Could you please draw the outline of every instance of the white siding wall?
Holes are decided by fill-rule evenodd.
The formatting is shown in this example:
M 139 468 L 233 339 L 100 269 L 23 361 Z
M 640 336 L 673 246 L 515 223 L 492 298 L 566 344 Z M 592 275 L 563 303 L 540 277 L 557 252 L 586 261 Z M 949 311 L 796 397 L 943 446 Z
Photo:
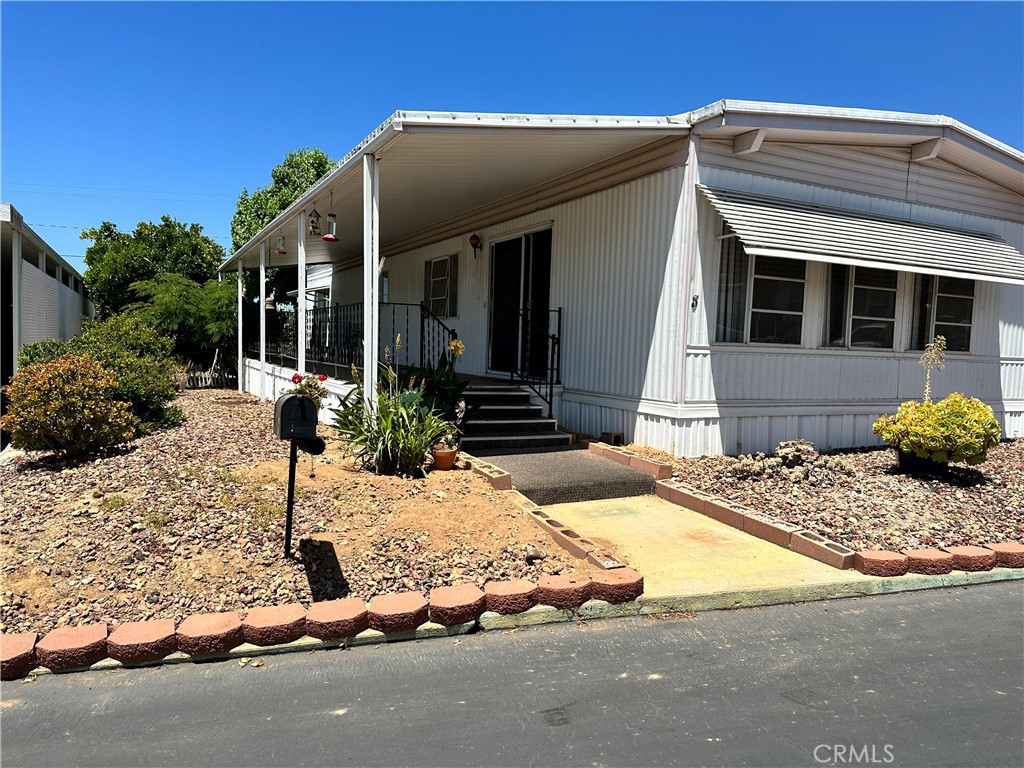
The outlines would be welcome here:
M 69 338 L 79 333 L 82 325 L 83 309 L 83 300 L 82 296 L 37 268 L 23 261 L 22 268 L 20 308 L 21 314 L 21 344 L 25 345 L 49 338 Z

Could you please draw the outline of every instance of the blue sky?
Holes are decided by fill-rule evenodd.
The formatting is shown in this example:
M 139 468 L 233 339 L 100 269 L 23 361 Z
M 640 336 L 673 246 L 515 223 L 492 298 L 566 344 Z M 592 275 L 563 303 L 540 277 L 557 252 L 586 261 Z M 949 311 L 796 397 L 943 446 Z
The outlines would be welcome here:
M 314 3 L 4 3 L 0 6 L 2 69 L 0 198 L 13 204 L 60 254 L 81 257 L 87 246 L 77 231 L 109 219 L 125 230 L 164 214 L 198 224 L 229 249 L 229 224 L 239 190 L 268 184 L 270 170 L 289 150 L 317 146 L 338 159 L 397 109 L 675 115 L 726 97 L 947 114 L 1018 148 L 1024 147 L 1024 3 Z

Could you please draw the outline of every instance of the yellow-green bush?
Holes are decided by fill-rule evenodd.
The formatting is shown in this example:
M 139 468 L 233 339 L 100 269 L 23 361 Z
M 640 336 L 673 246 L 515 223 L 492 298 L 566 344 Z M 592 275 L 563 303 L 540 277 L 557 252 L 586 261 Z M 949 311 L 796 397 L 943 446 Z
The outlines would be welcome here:
M 0 427 L 9 433 L 13 447 L 28 450 L 47 450 L 73 457 L 105 447 L 127 442 L 135 435 L 139 422 L 131 413 L 130 404 L 113 398 L 118 383 L 116 377 L 107 371 L 91 356 L 66 354 L 50 362 L 33 364 L 19 370 L 4 390 L 10 401 L 8 414 L 0 420 Z
M 902 404 L 895 415 L 882 416 L 874 422 L 873 431 L 883 440 L 898 450 L 941 463 L 964 463 L 975 466 L 985 460 L 988 449 L 998 444 L 1001 436 L 999 425 L 990 406 L 975 398 L 968 398 L 960 393 L 954 393 L 936 403 L 909 401 Z

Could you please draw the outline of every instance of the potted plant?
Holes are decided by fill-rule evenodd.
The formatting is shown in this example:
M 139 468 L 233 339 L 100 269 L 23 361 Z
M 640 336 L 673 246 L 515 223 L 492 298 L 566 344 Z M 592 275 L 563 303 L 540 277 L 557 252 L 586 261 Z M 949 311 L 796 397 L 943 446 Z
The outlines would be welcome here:
M 873 431 L 897 450 L 900 471 L 911 473 L 925 472 L 935 474 L 943 473 L 950 463 L 980 464 L 985 460 L 988 449 L 998 444 L 1001 435 L 999 425 L 990 406 L 975 398 L 969 398 L 960 393 L 954 393 L 936 403 L 931 402 L 930 372 L 932 367 L 943 368 L 945 339 L 939 335 L 926 349 L 920 362 L 926 369 L 926 380 L 923 401 L 908 401 L 900 405 L 895 415 L 882 416 L 873 423 Z
M 452 431 L 448 431 L 439 438 L 432 448 L 432 453 L 434 468 L 440 470 L 450 470 L 453 468 L 459 452 L 457 434 Z

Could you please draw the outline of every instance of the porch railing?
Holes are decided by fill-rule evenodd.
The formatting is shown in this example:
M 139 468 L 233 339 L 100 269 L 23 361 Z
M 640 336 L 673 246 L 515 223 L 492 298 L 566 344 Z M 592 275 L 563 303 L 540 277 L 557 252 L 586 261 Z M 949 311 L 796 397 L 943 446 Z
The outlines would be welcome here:
M 510 382 L 518 380 L 532 389 L 546 404 L 548 418 L 552 418 L 554 388 L 561 384 L 560 375 L 560 341 L 562 333 L 562 307 L 552 310 L 535 311 L 527 308 L 519 309 L 520 338 L 522 343 L 518 364 L 510 373 Z

